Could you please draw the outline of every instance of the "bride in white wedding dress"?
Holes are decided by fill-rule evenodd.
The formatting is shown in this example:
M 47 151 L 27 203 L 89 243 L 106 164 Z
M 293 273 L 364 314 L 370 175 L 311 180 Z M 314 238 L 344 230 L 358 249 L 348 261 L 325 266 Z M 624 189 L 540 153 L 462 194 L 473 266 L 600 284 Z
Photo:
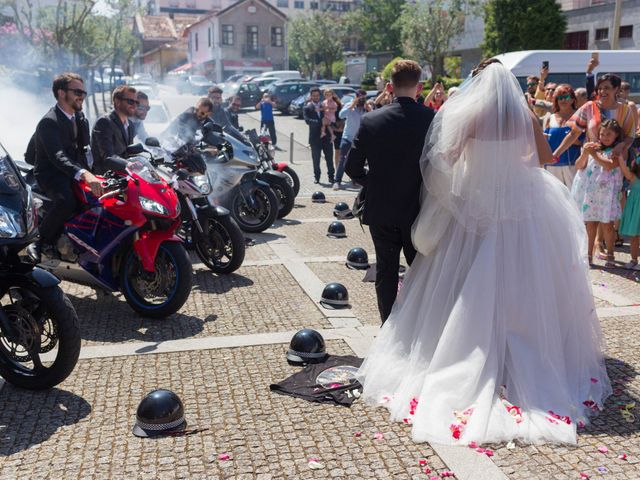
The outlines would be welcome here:
M 413 440 L 446 444 L 491 443 L 518 439 L 526 443 L 577 443 L 576 429 L 586 425 L 612 391 L 602 355 L 602 336 L 594 306 L 586 259 L 586 234 L 583 220 L 566 187 L 539 165 L 551 161 L 551 154 L 537 121 L 531 114 L 515 77 L 499 63 L 483 64 L 472 80 L 442 106 L 429 130 L 421 163 L 425 185 L 422 208 L 413 228 L 413 242 L 418 251 L 389 318 L 383 326 L 358 374 L 366 402 L 387 407 L 392 419 L 410 424 Z

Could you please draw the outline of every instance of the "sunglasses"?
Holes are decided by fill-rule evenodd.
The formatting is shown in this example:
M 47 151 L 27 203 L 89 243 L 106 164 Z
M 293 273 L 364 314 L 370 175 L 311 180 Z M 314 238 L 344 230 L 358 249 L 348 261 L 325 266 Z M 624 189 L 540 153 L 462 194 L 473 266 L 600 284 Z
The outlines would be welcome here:
M 138 105 L 137 110 L 140 111 L 149 111 L 151 107 L 150 106 L 142 105 Z
M 536 82 L 530 82 L 532 83 L 527 83 L 527 86 L 530 87 L 538 85 L 538 83 Z
M 66 92 L 71 92 L 76 96 L 80 97 L 83 96 L 87 96 L 87 92 L 81 89 L 65 89 Z
M 201 111 L 196 111 L 196 115 L 200 117 L 206 117 L 208 116 L 210 112 L 208 111 L 205 112 Z
M 560 95 L 556 97 L 558 101 L 565 101 L 572 100 L 572 99 L 571 95 L 567 94 L 563 95 Z
M 546 88 L 545 90 L 546 92 L 550 92 L 550 91 L 552 92 L 556 90 L 553 88 Z

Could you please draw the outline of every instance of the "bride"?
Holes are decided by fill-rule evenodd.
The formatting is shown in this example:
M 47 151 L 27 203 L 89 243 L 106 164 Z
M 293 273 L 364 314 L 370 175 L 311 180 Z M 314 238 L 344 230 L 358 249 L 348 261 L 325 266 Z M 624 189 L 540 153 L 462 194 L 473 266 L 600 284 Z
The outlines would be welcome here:
M 583 221 L 565 186 L 539 166 L 552 161 L 550 150 L 536 119 L 528 108 L 516 78 L 497 61 L 484 61 L 474 71 L 472 80 L 443 105 L 428 132 L 421 164 L 425 185 L 421 211 L 413 227 L 413 241 L 418 252 L 391 313 L 358 373 L 366 402 L 387 407 L 393 420 L 411 424 L 413 440 L 447 444 L 488 443 L 517 439 L 527 443 L 551 442 L 576 444 L 576 429 L 586 425 L 612 391 L 602 356 L 602 336 L 594 305 L 586 260 L 586 236 Z

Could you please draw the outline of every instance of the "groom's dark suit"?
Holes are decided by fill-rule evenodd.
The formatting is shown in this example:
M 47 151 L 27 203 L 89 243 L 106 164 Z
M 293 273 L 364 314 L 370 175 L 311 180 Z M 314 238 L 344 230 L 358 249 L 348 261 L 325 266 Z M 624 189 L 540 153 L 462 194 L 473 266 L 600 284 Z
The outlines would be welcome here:
M 360 127 L 347 158 L 345 172 L 357 183 L 367 189 L 362 222 L 369 225 L 376 253 L 376 289 L 379 308 L 383 323 L 389 315 L 397 294 L 399 261 L 401 248 L 410 265 L 416 253 L 411 241 L 411 226 L 419 211 L 420 190 L 422 179 L 419 163 L 427 131 L 434 116 L 432 110 L 417 103 L 410 97 L 395 98 L 393 103 L 363 116 Z M 365 162 L 369 164 L 369 171 L 365 171 Z

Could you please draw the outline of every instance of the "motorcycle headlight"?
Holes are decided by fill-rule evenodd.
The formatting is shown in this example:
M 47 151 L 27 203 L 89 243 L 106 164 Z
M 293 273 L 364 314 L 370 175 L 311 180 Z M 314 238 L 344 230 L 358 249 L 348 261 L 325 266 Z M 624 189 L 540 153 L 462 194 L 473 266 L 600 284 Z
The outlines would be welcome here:
M 139 198 L 141 206 L 144 210 L 155 214 L 166 215 L 169 213 L 165 206 L 160 203 L 145 197 L 141 196 Z
M 192 178 L 193 182 L 197 185 L 203 195 L 208 195 L 211 191 L 211 185 L 210 183 L 207 175 L 199 175 L 197 176 L 193 176 Z
M 18 215 L 13 214 L 0 206 L 0 238 L 13 238 L 24 237 L 26 233 L 25 225 L 23 219 Z

